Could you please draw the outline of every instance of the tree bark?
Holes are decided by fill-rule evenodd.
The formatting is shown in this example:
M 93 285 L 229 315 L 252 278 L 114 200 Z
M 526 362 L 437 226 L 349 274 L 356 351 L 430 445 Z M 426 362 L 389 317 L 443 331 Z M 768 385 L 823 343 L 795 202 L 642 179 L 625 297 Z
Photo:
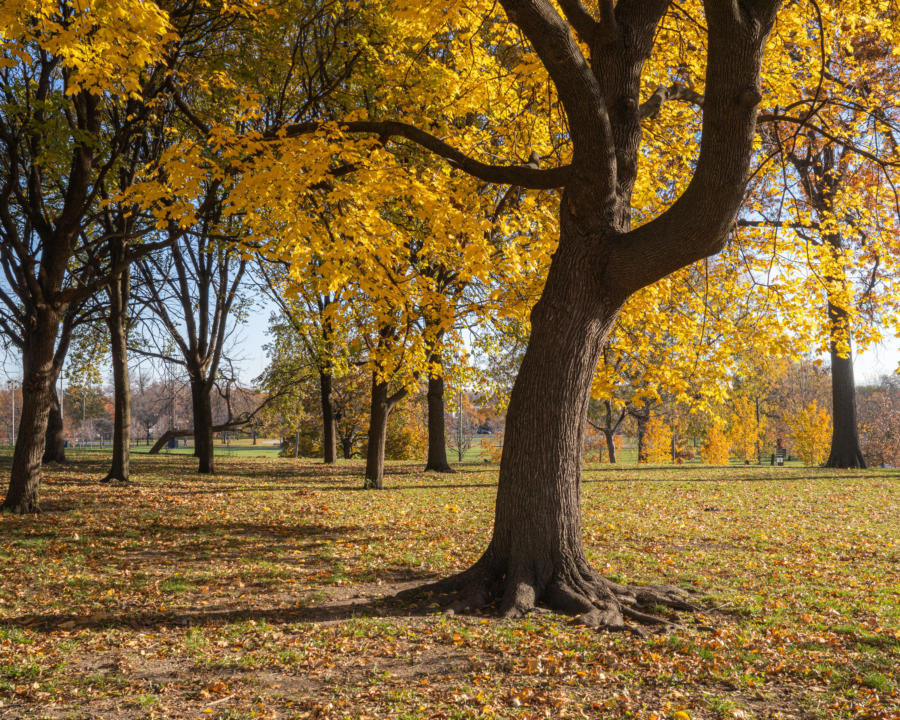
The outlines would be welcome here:
M 849 347 L 846 357 L 841 357 L 837 345 L 836 339 L 832 339 L 830 346 L 832 385 L 833 415 L 833 431 L 830 452 L 825 466 L 831 468 L 856 468 L 865 469 L 867 465 L 860 448 L 858 431 L 855 384 L 852 357 Z M 829 303 L 828 310 L 833 329 L 847 323 L 847 315 L 844 310 Z
M 430 376 L 428 382 L 427 400 L 428 404 L 428 456 L 425 470 L 443 473 L 451 473 L 455 472 L 450 466 L 447 459 L 445 429 L 444 384 L 444 377 L 440 376 Z
M 23 367 L 22 408 L 15 448 L 8 492 L 0 509 L 19 514 L 39 512 L 39 491 L 41 463 L 56 371 L 54 364 L 55 345 L 60 321 L 59 314 L 46 306 L 36 310 L 32 318 L 33 324 L 26 332 L 23 345 Z
M 614 431 L 603 430 L 605 436 L 609 459 L 610 464 L 616 464 L 617 462 L 616 449 L 614 437 Z
M 51 384 L 50 404 L 44 451 L 41 463 L 46 464 L 51 462 L 62 463 L 67 463 L 65 450 L 64 429 L 64 424 L 60 399 L 55 386 L 55 379 Z
M 198 474 L 211 474 L 215 473 L 214 455 L 213 426 L 211 404 L 211 393 L 206 383 L 202 383 L 198 386 L 192 384 L 192 403 L 193 407 L 195 454 L 199 461 Z
M 637 463 L 644 463 L 647 461 L 645 444 L 646 426 L 649 420 L 650 406 L 645 404 L 640 410 L 631 409 L 630 414 L 635 418 L 637 426 Z
M 482 558 L 467 571 L 431 586 L 458 612 L 485 604 L 498 594 L 501 598 L 500 612 L 506 617 L 517 617 L 530 611 L 540 598 L 561 612 L 578 615 L 585 624 L 624 627 L 623 616 L 642 615 L 629 608 L 628 604 L 688 607 L 679 590 L 668 587 L 634 588 L 613 583 L 592 570 L 583 549 L 581 518 L 581 475 L 584 433 L 592 380 L 601 349 L 623 303 L 606 299 L 592 291 L 590 274 L 565 266 L 565 246 L 580 245 L 575 237 L 569 242 L 561 242 L 541 298 L 531 313 L 532 329 L 529 343 L 510 398 L 492 538 Z
M 353 441 L 351 437 L 342 438 L 341 442 L 343 454 L 344 459 L 348 460 L 352 459 L 352 447 Z
M 111 357 L 114 387 L 114 416 L 113 451 L 111 467 L 103 482 L 119 481 L 126 482 L 130 476 L 130 449 L 131 405 L 130 384 L 127 351 L 127 336 L 126 317 L 129 277 L 127 271 L 113 280 L 107 290 L 110 306 L 107 318 L 107 322 L 111 343 Z
M 322 408 L 323 426 L 323 451 L 325 464 L 334 464 L 336 460 L 336 423 L 332 397 L 332 391 L 333 381 L 330 368 L 319 372 Z
M 393 409 L 407 393 L 405 388 L 389 396 L 389 390 L 387 381 L 379 380 L 377 372 L 373 372 L 370 418 L 364 488 L 383 489 L 384 461 L 388 419 Z

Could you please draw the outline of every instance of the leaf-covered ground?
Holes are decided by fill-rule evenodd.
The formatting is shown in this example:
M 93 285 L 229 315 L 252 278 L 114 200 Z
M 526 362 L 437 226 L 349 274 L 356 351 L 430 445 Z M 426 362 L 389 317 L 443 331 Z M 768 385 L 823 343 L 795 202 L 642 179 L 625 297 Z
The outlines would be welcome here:
M 685 629 L 646 640 L 569 626 L 566 618 L 549 614 L 516 622 L 497 621 L 491 614 L 445 618 L 427 600 L 414 607 L 390 599 L 397 590 L 466 567 L 485 548 L 492 520 L 497 467 L 472 463 L 451 477 L 423 473 L 417 465 L 391 465 L 385 492 L 361 491 L 358 464 L 329 469 L 315 462 L 248 458 L 220 458 L 217 477 L 198 477 L 190 457 L 136 457 L 134 483 L 110 488 L 98 482 L 106 470 L 104 456 L 81 455 L 71 466 L 47 468 L 40 516 L 0 518 L 0 718 L 468 718 L 900 718 L 900 472 L 879 470 L 856 472 L 764 467 L 591 468 L 584 482 L 585 539 L 595 566 L 619 580 L 666 582 L 694 590 L 705 611 L 676 617 Z

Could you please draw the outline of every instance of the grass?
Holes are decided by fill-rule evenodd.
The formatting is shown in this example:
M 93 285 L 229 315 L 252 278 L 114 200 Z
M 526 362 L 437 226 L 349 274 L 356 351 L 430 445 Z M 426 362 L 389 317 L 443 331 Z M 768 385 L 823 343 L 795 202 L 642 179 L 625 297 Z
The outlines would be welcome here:
M 591 466 L 585 471 L 583 504 L 585 545 L 596 569 L 623 582 L 667 582 L 692 590 L 702 611 L 674 616 L 684 629 L 648 640 L 573 627 L 556 614 L 503 623 L 487 613 L 446 619 L 425 602 L 412 607 L 391 599 L 396 590 L 465 568 L 480 555 L 490 534 L 497 467 L 481 462 L 460 465 L 455 476 L 424 474 L 419 465 L 390 463 L 385 492 L 362 491 L 359 462 L 327 468 L 319 462 L 221 456 L 216 477 L 197 477 L 192 457 L 135 455 L 133 484 L 104 487 L 105 454 L 78 453 L 69 466 L 46 468 L 41 516 L 0 518 L 0 717 L 468 718 L 473 717 L 672 718 L 681 710 L 693 718 L 900 718 L 900 472 L 883 470 L 839 472 L 795 467 Z

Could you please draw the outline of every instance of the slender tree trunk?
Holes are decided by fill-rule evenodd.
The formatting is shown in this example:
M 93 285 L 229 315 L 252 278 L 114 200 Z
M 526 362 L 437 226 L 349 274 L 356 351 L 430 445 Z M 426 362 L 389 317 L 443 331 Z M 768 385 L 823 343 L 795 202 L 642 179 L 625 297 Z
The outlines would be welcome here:
M 616 464 L 617 462 L 616 450 L 614 436 L 614 431 L 604 430 L 604 432 L 609 459 L 610 464 Z
M 428 457 L 425 470 L 443 473 L 454 473 L 447 460 L 445 428 L 444 387 L 444 377 L 440 376 L 430 376 L 428 382 L 427 400 L 428 404 Z
M 383 482 L 387 425 L 390 414 L 399 401 L 407 394 L 405 388 L 389 396 L 387 382 L 378 380 L 377 373 L 373 373 L 370 418 L 364 488 L 383 489 Z
M 849 346 L 847 357 L 840 357 L 836 342 L 833 338 L 830 346 L 833 408 L 833 432 L 830 453 L 825 467 L 836 468 L 866 468 L 866 463 L 860 448 L 858 431 L 855 384 L 851 352 Z M 847 322 L 846 311 L 829 303 L 828 312 L 833 326 Z
M 649 408 L 646 406 L 640 413 L 633 413 L 637 423 L 637 454 L 639 463 L 646 462 L 647 460 L 645 444 L 646 426 L 649 419 Z
M 113 451 L 111 469 L 102 481 L 128 481 L 130 476 L 130 453 L 131 399 L 127 352 L 126 301 L 128 293 L 128 278 L 126 272 L 112 283 L 108 290 L 110 306 L 107 322 L 111 343 L 111 352 L 114 387 L 114 418 Z
M 320 387 L 322 404 L 324 460 L 324 464 L 334 464 L 336 460 L 336 425 L 334 409 L 332 400 L 333 380 L 330 369 L 326 371 L 320 371 Z
M 62 463 L 67 463 L 64 436 L 64 425 L 59 395 L 56 390 L 55 379 L 51 384 L 51 398 L 45 442 L 44 453 L 42 459 L 43 465 L 51 462 Z
M 199 460 L 198 474 L 211 474 L 215 473 L 214 458 L 213 426 L 211 404 L 211 395 L 206 383 L 192 383 L 192 400 L 193 406 L 195 455 Z
M 353 441 L 351 437 L 345 437 L 341 439 L 343 455 L 344 459 L 348 460 L 352 459 L 352 449 Z
M 60 320 L 58 312 L 42 307 L 35 312 L 32 326 L 27 328 L 23 351 L 23 369 L 22 406 L 8 491 L 5 499 L 0 509 L 20 514 L 39 512 L 39 493 L 41 462 L 44 449 L 46 432 L 56 371 L 54 367 L 54 351 Z
M 377 374 L 373 373 L 370 418 L 367 447 L 367 457 L 364 486 L 368 488 L 383 489 L 384 459 L 388 416 L 390 411 L 388 407 L 388 382 L 378 382 Z

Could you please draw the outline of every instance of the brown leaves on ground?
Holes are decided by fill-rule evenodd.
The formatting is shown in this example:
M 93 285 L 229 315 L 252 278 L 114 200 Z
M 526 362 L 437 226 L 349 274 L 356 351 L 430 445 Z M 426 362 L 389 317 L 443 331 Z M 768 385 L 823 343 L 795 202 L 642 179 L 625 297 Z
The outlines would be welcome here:
M 48 472 L 40 517 L 0 516 L 0 717 L 455 718 L 477 717 L 558 718 L 900 718 L 897 668 L 900 664 L 900 475 L 890 471 L 844 472 L 789 468 L 608 467 L 585 473 L 584 530 L 589 554 L 598 570 L 620 581 L 669 583 L 692 589 L 705 611 L 677 616 L 684 630 L 646 640 L 576 628 L 554 615 L 502 623 L 488 614 L 448 618 L 438 615 L 429 597 L 410 607 L 393 600 L 394 592 L 470 565 L 488 541 L 497 469 L 475 463 L 448 477 L 422 473 L 416 465 L 391 465 L 385 492 L 361 491 L 360 466 L 264 459 L 221 459 L 218 477 L 197 477 L 192 457 L 135 457 L 135 483 L 111 488 L 100 484 L 106 460 L 97 453 Z

